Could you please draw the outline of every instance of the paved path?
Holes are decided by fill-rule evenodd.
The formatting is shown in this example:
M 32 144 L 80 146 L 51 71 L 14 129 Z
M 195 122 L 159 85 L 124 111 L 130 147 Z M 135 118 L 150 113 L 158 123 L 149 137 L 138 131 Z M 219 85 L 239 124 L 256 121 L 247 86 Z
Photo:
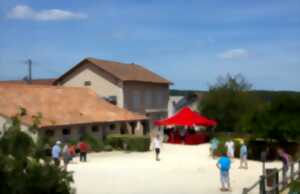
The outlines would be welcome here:
M 216 167 L 216 161 L 208 157 L 208 144 L 198 146 L 176 145 L 164 144 L 161 154 L 161 162 L 154 161 L 154 152 L 138 153 L 111 152 L 90 154 L 87 163 L 70 164 L 70 170 L 74 171 L 75 185 L 78 194 L 215 194 L 220 193 L 219 173 Z M 231 175 L 232 187 L 233 189 L 231 193 L 240 194 L 244 186 L 249 186 L 256 181 L 261 173 L 261 163 L 250 161 L 248 170 L 244 170 L 238 169 L 239 161 L 235 160 L 232 166 Z

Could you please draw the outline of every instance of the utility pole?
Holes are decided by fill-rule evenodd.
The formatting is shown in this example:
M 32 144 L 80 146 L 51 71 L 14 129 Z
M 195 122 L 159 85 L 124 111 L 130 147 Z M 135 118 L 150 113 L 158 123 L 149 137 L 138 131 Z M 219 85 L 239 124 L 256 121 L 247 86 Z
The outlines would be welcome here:
M 27 62 L 28 64 L 28 83 L 31 84 L 32 82 L 32 60 L 30 59 L 29 58 Z

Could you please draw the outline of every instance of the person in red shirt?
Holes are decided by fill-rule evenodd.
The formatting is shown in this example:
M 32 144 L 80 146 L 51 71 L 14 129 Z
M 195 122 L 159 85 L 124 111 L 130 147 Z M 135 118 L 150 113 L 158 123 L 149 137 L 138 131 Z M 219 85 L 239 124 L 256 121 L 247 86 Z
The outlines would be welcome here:
M 80 151 L 80 161 L 83 162 L 81 161 L 86 162 L 87 160 L 87 154 L 89 147 L 87 143 L 86 143 L 81 139 L 78 145 L 78 147 Z
M 75 152 L 76 148 L 76 145 L 70 145 L 68 151 L 68 152 L 70 156 L 70 160 L 74 160 L 73 159 L 76 155 L 76 150 Z

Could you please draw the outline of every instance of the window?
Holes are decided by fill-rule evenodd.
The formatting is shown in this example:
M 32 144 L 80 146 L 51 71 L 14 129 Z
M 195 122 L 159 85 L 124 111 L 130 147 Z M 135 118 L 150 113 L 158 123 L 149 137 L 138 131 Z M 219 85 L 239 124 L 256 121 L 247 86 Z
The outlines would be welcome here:
M 156 94 L 155 99 L 156 103 L 155 103 L 157 108 L 160 108 L 164 106 L 164 96 L 162 91 L 158 90 L 154 93 Z
M 62 134 L 65 135 L 70 135 L 71 131 L 69 130 L 71 129 L 65 128 L 62 130 Z
M 45 131 L 46 136 L 50 137 L 54 136 L 54 130 L 48 129 Z
M 91 86 L 91 81 L 85 81 L 84 84 L 84 86 Z
M 147 108 L 151 108 L 152 106 L 152 95 L 151 90 L 146 90 L 145 95 L 145 107 Z
M 91 130 L 92 128 L 92 132 L 97 133 L 99 131 L 99 127 L 95 125 L 93 126 L 92 126 Z
M 114 105 L 117 105 L 117 96 L 110 96 L 106 98 L 107 101 Z
M 134 110 L 138 110 L 140 106 L 141 101 L 140 96 L 140 94 L 138 90 L 135 90 L 133 93 L 132 98 L 132 102 L 133 108 Z
M 115 128 L 116 128 L 114 124 L 111 124 L 109 127 L 110 130 L 115 130 Z

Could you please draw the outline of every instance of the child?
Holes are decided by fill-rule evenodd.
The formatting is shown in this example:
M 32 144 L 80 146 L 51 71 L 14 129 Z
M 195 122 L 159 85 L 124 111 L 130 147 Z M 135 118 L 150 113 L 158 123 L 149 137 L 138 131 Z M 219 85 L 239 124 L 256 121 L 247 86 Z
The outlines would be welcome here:
M 247 161 L 247 156 L 248 150 L 247 152 L 247 147 L 244 142 L 245 141 L 242 141 L 242 145 L 240 149 L 240 167 L 238 168 L 242 168 L 246 169 L 248 168 Z
M 160 138 L 159 134 L 157 134 L 153 141 L 156 155 L 156 161 L 157 161 L 161 160 L 159 159 L 160 149 L 161 145 Z
M 224 153 L 222 153 L 222 155 L 218 161 L 216 165 L 220 170 L 221 182 L 221 189 L 219 189 L 223 192 L 226 191 L 230 191 L 231 189 L 230 183 L 229 172 L 231 164 L 231 161 L 228 156 Z

